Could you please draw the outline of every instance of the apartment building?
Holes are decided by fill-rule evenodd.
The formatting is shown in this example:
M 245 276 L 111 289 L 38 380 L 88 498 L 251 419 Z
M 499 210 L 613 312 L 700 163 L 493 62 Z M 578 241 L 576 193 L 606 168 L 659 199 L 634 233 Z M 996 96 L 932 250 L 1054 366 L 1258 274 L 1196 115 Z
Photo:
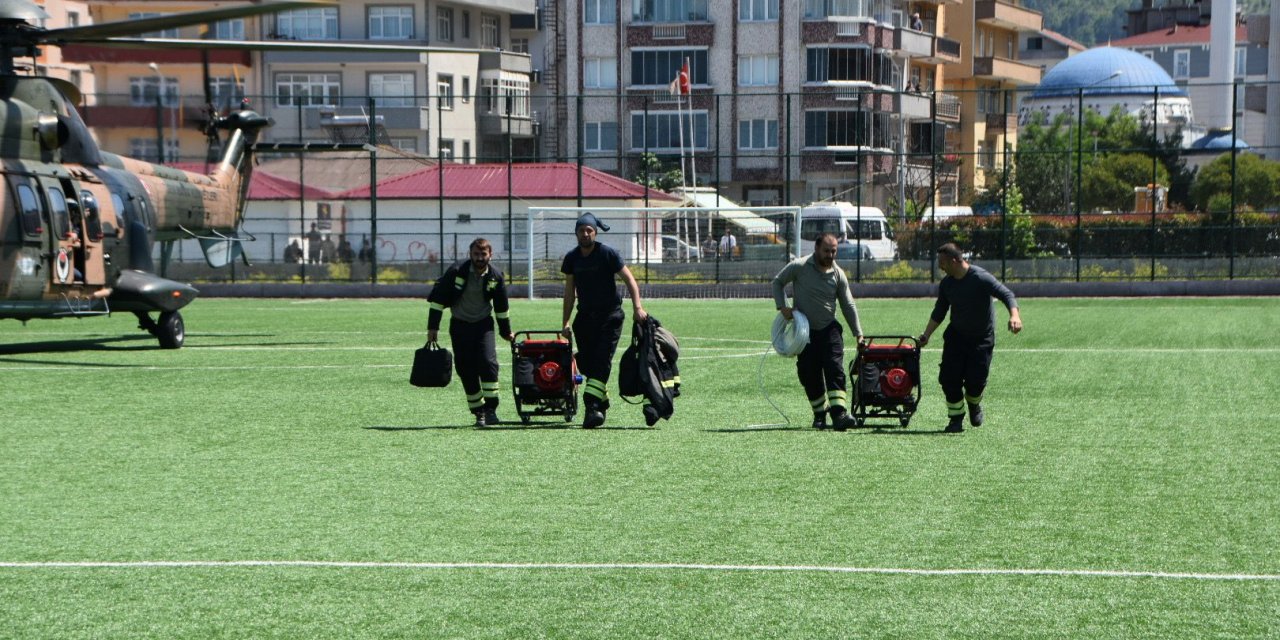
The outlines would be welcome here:
M 459 162 L 535 156 L 535 121 L 529 101 L 531 67 L 528 54 L 512 52 L 511 18 L 533 14 L 533 0 L 426 1 L 420 2 L 342 2 L 339 6 L 311 8 L 146 34 L 150 37 L 360 43 L 385 49 L 356 52 L 294 51 L 208 51 L 212 98 L 219 110 L 234 106 L 247 96 L 253 108 L 276 120 L 263 136 L 265 142 L 329 141 L 352 122 L 365 131 L 369 116 L 377 121 L 381 141 L 408 152 Z M 100 80 L 98 104 L 85 115 L 106 149 L 152 160 L 196 161 L 205 159 L 207 144 L 199 129 L 205 116 L 202 51 L 112 48 L 69 46 L 76 60 L 91 63 Z M 208 0 L 88 0 L 90 11 L 97 22 L 180 13 L 243 3 Z
M 40 48 L 35 60 L 35 66 L 28 71 L 38 75 L 66 80 L 77 87 L 83 94 L 92 95 L 95 85 L 95 80 L 90 65 L 64 59 L 61 48 L 54 46 L 46 46 Z M 79 26 L 92 23 L 86 3 L 66 0 L 36 0 L 49 16 L 41 26 L 47 29 L 58 29 Z M 22 73 L 21 62 L 19 60 L 17 72 Z
M 713 185 L 733 200 L 759 205 L 794 204 L 823 199 L 857 200 L 883 207 L 899 200 L 907 159 L 936 158 L 944 142 L 943 130 L 960 115 L 935 91 L 943 86 L 943 67 L 960 61 L 961 43 L 941 35 L 946 13 L 962 3 L 952 0 L 911 2 L 899 0 L 541 0 L 530 47 L 539 84 L 535 89 L 535 108 L 548 115 L 541 130 L 543 158 L 574 161 L 630 179 L 640 174 L 639 158 L 654 153 L 670 167 L 685 165 L 699 185 Z M 668 87 L 688 61 L 690 96 L 673 97 Z
M 1041 13 L 1023 7 L 1020 0 L 965 0 L 958 5 L 949 7 L 946 18 L 946 33 L 960 42 L 962 54 L 959 60 L 946 66 L 944 87 L 960 100 L 960 117 L 958 125 L 958 147 L 963 150 L 959 165 L 960 200 L 966 200 L 969 194 L 984 191 L 1000 179 L 1006 154 L 1016 149 L 1019 89 L 1025 90 L 1040 83 L 1042 70 L 1038 64 L 1020 59 L 1019 42 L 1025 36 L 1034 36 L 1043 29 Z

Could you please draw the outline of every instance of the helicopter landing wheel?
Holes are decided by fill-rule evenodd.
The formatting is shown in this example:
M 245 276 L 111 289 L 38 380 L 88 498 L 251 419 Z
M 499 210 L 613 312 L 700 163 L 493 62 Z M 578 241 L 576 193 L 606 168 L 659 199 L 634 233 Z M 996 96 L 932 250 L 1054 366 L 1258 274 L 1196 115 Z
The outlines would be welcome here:
M 155 328 L 152 332 L 157 338 L 161 347 L 165 349 L 177 349 L 183 346 L 185 339 L 185 326 L 180 313 L 176 311 L 161 313 Z

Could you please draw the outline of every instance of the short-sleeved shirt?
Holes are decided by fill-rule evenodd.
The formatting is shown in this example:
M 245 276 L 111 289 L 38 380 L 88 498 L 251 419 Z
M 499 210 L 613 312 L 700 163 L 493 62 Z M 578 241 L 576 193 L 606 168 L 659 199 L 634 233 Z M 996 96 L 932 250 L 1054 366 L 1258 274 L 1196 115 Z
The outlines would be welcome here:
M 573 276 L 577 304 L 579 313 L 606 313 L 620 308 L 622 298 L 617 286 L 615 276 L 624 266 L 621 256 L 612 248 L 596 241 L 593 251 L 585 257 L 577 246 L 565 256 L 560 273 Z

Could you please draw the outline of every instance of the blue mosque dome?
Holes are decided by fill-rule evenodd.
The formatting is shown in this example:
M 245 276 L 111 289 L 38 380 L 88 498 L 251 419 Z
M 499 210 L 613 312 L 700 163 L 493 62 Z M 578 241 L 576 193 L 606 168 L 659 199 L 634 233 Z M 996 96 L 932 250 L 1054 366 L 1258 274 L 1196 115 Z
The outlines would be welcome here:
M 1130 50 L 1112 47 L 1102 47 L 1087 50 L 1064 60 L 1052 68 L 1044 77 L 1033 93 L 1031 98 L 1044 98 L 1068 96 L 1077 96 L 1082 88 L 1085 96 L 1114 95 L 1140 95 L 1151 96 L 1158 87 L 1160 97 L 1187 97 L 1187 92 L 1176 84 L 1168 73 L 1155 62 L 1140 54 Z
M 1229 130 L 1214 130 L 1192 143 L 1191 148 L 1195 150 L 1214 151 L 1229 151 L 1232 147 L 1232 132 Z M 1235 140 L 1235 149 L 1244 150 L 1250 149 L 1250 146 L 1243 140 L 1237 137 Z

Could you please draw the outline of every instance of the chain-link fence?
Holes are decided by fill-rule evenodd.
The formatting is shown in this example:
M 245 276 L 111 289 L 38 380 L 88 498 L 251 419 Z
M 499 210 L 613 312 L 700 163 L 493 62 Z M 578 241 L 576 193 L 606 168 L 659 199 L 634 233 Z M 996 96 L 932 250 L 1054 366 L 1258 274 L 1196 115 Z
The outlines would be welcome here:
M 518 282 L 529 275 L 520 258 L 530 207 L 657 206 L 663 192 L 696 185 L 749 208 L 842 201 L 885 218 L 897 257 L 864 256 L 863 227 L 850 224 L 841 263 L 858 281 L 930 281 L 937 278 L 933 251 L 944 242 L 954 242 L 1006 280 L 1132 280 L 1280 277 L 1280 151 L 1267 95 L 1280 89 L 1262 82 L 1147 87 L 937 91 L 914 80 L 887 79 L 902 90 L 822 85 L 802 93 L 670 94 L 603 88 L 586 95 L 542 97 L 485 86 L 477 92 L 391 98 L 300 93 L 249 97 L 249 104 L 276 119 L 259 144 L 258 181 L 271 183 L 252 192 L 244 226 L 250 263 L 216 271 L 204 267 L 195 243 L 181 242 L 170 256 L 169 273 L 196 281 L 431 281 L 479 235 L 499 239 L 499 260 Z M 205 117 L 200 98 L 144 93 L 90 97 L 83 113 L 108 151 L 173 162 L 198 170 L 207 157 L 195 129 Z M 809 253 L 810 246 L 743 236 L 742 255 L 726 255 L 702 245 L 740 227 L 711 215 L 703 232 L 683 235 L 673 220 L 651 231 L 697 248 L 697 259 L 665 260 L 660 249 L 633 255 L 646 281 L 757 282 L 769 279 L 792 255 Z M 431 188 L 370 198 L 371 191 L 440 164 L 492 164 L 510 186 L 477 197 L 442 179 Z M 583 168 L 567 192 L 539 192 L 510 177 L 532 162 L 560 162 Z M 587 193 L 594 170 L 643 184 L 632 201 L 601 201 Z M 535 235 L 532 243 L 550 257 L 573 247 L 572 224 Z M 380 152 L 330 153 L 334 142 L 375 143 Z

